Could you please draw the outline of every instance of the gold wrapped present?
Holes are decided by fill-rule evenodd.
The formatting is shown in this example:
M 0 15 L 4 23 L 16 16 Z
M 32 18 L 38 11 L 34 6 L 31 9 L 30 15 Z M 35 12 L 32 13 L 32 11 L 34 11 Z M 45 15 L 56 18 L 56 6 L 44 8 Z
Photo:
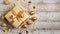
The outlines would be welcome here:
M 5 17 L 10 23 L 12 25 L 16 28 L 19 27 L 19 24 L 20 26 L 22 22 L 26 20 L 29 16 L 27 15 L 25 11 L 23 11 L 20 7 L 16 6 L 6 14 Z

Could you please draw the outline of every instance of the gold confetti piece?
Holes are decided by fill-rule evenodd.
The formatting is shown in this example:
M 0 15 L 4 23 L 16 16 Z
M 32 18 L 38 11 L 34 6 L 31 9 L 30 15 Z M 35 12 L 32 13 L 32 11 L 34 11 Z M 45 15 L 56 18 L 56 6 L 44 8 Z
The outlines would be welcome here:
M 30 11 L 29 14 L 32 15 L 36 12 L 33 11 Z
M 33 22 L 34 21 L 37 19 L 34 15 L 32 18 Z
M 27 26 L 27 24 L 25 24 L 21 27 L 26 28 Z
M 33 6 L 33 10 L 34 9 L 37 7 Z
M 6 19 L 5 18 L 5 16 L 2 16 L 2 20 Z
M 29 25 L 30 25 L 34 22 L 32 20 L 28 20 L 27 23 Z
M 31 3 L 31 1 L 27 2 L 30 3 Z
M 2 27 L 7 27 L 7 24 L 6 23 L 2 23 L 1 26 Z
M 3 32 L 5 32 L 5 30 L 0 31 Z
M 9 4 L 9 0 L 5 0 L 4 2 L 6 6 L 7 5 Z
M 19 34 L 21 34 L 20 32 Z
M 27 33 L 28 33 L 27 29 L 26 32 Z
M 12 32 L 12 28 L 11 30 L 9 27 L 8 32 Z

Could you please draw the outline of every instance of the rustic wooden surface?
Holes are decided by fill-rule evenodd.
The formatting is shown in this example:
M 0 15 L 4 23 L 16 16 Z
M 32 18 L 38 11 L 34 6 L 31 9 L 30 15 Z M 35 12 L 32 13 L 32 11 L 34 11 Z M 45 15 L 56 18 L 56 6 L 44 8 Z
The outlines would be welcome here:
M 18 34 L 20 31 L 22 34 L 26 34 L 25 30 L 28 30 L 30 32 L 27 34 L 60 34 L 60 0 L 17 0 L 19 1 L 13 0 L 9 0 L 10 2 L 10 4 L 9 5 L 5 5 L 4 2 L 4 0 L 0 0 L 0 17 L 4 14 L 8 12 L 8 10 L 10 10 L 11 9 L 13 4 L 16 4 L 24 10 L 28 12 L 29 10 L 26 8 L 29 7 L 29 9 L 35 11 L 35 15 L 33 15 L 37 17 L 37 19 L 34 23 L 34 24 L 31 25 L 24 29 L 25 28 L 17 29 L 13 29 L 13 31 L 12 32 L 8 32 L 7 29 L 6 32 L 2 33 L 4 32 L 1 32 L 2 29 L 6 29 L 5 28 L 3 28 L 0 26 L 0 34 Z M 3 22 L 3 20 L 2 22 L 0 18 L 0 24 Z M 31 2 L 29 5 L 28 1 L 32 1 Z M 33 7 L 34 6 L 37 8 L 33 9 Z

